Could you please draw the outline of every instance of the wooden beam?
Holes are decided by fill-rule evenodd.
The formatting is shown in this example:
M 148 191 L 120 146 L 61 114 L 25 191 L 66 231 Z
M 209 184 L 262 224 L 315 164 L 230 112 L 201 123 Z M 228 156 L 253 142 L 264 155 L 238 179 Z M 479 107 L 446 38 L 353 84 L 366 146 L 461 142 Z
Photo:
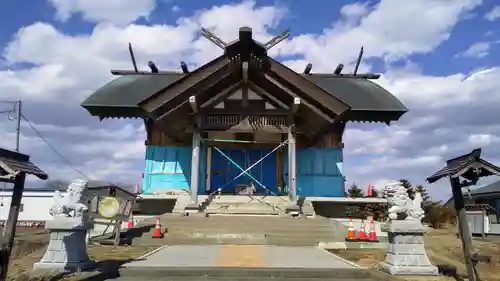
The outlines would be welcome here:
M 163 131 L 167 134 L 167 136 L 178 142 L 183 142 L 183 140 L 179 138 L 179 132 L 176 131 L 171 128 L 167 122 L 163 119 L 160 119 L 156 121 L 156 123 L 161 129 Z
M 196 102 L 196 96 L 190 96 L 189 98 L 189 102 L 193 111 L 194 114 L 198 113 L 198 106 Z
M 248 114 L 248 116 L 287 116 L 291 113 L 290 112 L 289 110 L 277 109 L 268 109 L 270 110 L 260 111 L 253 111 Z M 245 115 L 245 114 L 238 110 L 230 110 L 224 109 L 213 108 L 202 111 L 203 115 Z
M 242 87 L 242 83 L 241 81 L 234 84 L 222 91 L 217 94 L 201 105 L 202 110 L 203 109 L 208 108 L 215 106 L 226 99 L 226 98 L 237 90 Z
M 211 96 L 225 88 L 234 83 L 234 76 L 232 73 L 228 73 L 216 80 L 207 80 L 201 83 L 204 85 L 201 89 L 198 84 L 196 91 L 191 94 L 196 96 L 199 104 L 203 104 L 203 101 L 207 99 Z M 162 105 L 151 114 L 156 116 L 162 112 L 166 112 L 172 109 L 178 108 L 179 104 L 184 103 L 190 99 L 188 95 L 192 92 L 190 91 L 181 94 L 177 96 L 170 101 Z
M 315 106 L 303 99 L 300 99 L 300 102 L 317 114 L 326 120 L 331 123 L 333 122 L 333 119 L 331 118 L 326 114 Z M 295 98 L 298 98 L 295 93 L 294 93 L 283 85 L 282 85 L 277 81 L 271 77 L 268 77 L 266 74 L 266 77 L 270 82 L 281 90 L 287 93 L 294 98 L 294 104 L 295 102 Z
M 164 119 L 171 114 L 176 111 L 180 108 L 185 105 L 189 102 L 189 100 L 185 100 L 185 101 L 175 107 L 171 109 L 166 112 L 163 113 L 155 118 L 157 120 L 162 120 Z
M 378 79 L 382 76 L 379 74 L 370 73 L 358 74 L 339 74 L 339 75 L 328 73 L 312 73 L 308 74 L 300 74 L 304 77 L 310 76 L 314 76 L 328 78 L 339 78 L 368 79 Z
M 268 102 L 276 108 L 280 108 L 289 109 L 289 106 L 284 103 L 272 95 L 266 92 L 265 90 L 258 86 L 254 83 L 250 81 L 248 84 L 249 88 L 253 91 L 260 97 Z
M 147 112 L 151 113 L 162 106 L 168 103 L 180 95 L 184 93 L 192 94 L 203 90 L 209 87 L 209 85 L 215 83 L 212 81 L 218 81 L 228 74 L 230 74 L 230 60 L 226 56 L 222 56 L 199 68 L 171 84 L 164 90 L 157 93 L 139 104 L 140 107 Z
M 310 141 L 310 145 L 314 145 L 320 140 L 323 135 L 332 129 L 333 129 L 334 126 L 341 125 L 340 122 L 344 121 L 345 114 L 344 114 L 336 117 L 334 120 L 330 121 L 328 125 L 319 130 L 311 136 Z M 344 124 L 343 126 L 345 126 L 345 121 Z
M 301 99 L 297 97 L 295 97 L 294 100 L 294 102 L 292 106 L 292 113 L 294 116 L 297 112 L 301 102 Z
M 271 76 L 278 81 L 295 92 L 305 95 L 303 98 L 308 98 L 316 103 L 325 107 L 331 111 L 336 115 L 339 115 L 344 113 L 351 109 L 350 106 L 333 96 L 323 89 L 314 83 L 275 60 L 271 58 L 268 58 L 270 67 L 267 76 Z
M 246 83 L 243 83 L 243 85 L 241 89 L 241 104 L 243 108 L 247 108 L 249 103 L 248 92 L 248 87 Z
M 183 75 L 183 73 L 178 71 L 158 71 L 157 73 L 153 73 L 149 71 L 137 71 L 137 72 L 133 70 L 111 70 L 110 72 L 114 75 L 120 75 L 124 76 L 133 75 L 177 75 Z
M 249 81 L 248 77 L 249 77 L 248 73 L 249 69 L 249 65 L 248 62 L 243 62 L 242 65 L 242 79 L 244 83 L 247 83 Z

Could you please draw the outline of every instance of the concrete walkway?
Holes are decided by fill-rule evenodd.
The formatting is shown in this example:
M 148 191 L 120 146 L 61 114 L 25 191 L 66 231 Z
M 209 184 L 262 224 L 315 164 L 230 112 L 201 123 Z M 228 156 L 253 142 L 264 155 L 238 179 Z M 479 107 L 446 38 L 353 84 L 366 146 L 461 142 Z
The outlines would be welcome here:
M 209 268 L 283 268 L 325 269 L 355 269 L 356 266 L 344 260 L 321 249 L 313 247 L 290 247 L 259 245 L 213 245 L 199 246 L 177 245 L 175 246 L 165 246 L 158 251 L 140 260 L 133 261 L 122 266 L 126 268 Z

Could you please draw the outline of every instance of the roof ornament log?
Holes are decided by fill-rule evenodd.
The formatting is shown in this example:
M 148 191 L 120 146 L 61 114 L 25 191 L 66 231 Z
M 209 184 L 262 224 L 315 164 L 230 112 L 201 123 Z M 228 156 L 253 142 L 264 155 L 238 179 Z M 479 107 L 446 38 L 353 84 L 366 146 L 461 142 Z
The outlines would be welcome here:
M 224 50 L 226 49 L 227 45 L 227 43 L 225 42 L 205 28 L 201 28 L 201 35 L 209 40 L 220 48 Z
M 180 62 L 180 63 L 182 71 L 182 72 L 186 74 L 190 72 L 188 68 L 186 63 L 183 61 Z
M 334 71 L 334 75 L 340 75 L 344 67 L 344 66 L 341 62 L 336 68 Z
M 312 69 L 312 63 L 308 63 L 305 68 L 303 72 L 303 74 L 307 74 L 306 75 L 310 74 L 310 73 Z
M 341 73 L 344 67 L 342 63 L 338 65 L 336 69 L 334 70 L 333 74 L 325 73 L 311 73 L 312 65 L 313 64 L 308 64 L 304 70 L 303 75 L 312 75 L 319 76 L 327 78 L 351 78 L 374 79 L 379 79 L 381 75 L 379 74 L 370 73 L 358 74 L 359 67 L 364 53 L 364 47 L 362 46 L 358 55 L 358 56 L 353 74 L 343 74 Z
M 152 73 L 159 73 L 159 70 L 153 61 L 148 61 L 148 65 L 151 70 Z

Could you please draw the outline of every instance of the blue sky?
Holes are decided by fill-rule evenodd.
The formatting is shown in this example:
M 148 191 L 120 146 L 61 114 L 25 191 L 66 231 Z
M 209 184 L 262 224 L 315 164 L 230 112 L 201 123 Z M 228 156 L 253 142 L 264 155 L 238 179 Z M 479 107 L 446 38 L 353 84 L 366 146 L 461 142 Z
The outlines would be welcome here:
M 423 183 L 424 178 L 442 165 L 447 158 L 466 153 L 478 145 L 483 147 L 487 158 L 500 161 L 500 124 L 496 124 L 495 117 L 500 101 L 496 76 L 500 73 L 500 8 L 495 0 L 425 0 L 403 4 L 396 0 L 368 1 L 287 0 L 273 1 L 238 1 L 112 0 L 105 2 L 94 0 L 43 0 L 15 1 L 0 1 L 0 99 L 23 99 L 26 105 L 26 113 L 35 125 L 83 171 L 99 178 L 118 178 L 123 181 L 138 182 L 143 164 L 143 133 L 141 123 L 128 120 L 108 120 L 100 122 L 78 107 L 81 101 L 112 78 L 108 69 L 130 67 L 126 51 L 126 42 L 132 42 L 143 67 L 147 59 L 154 59 L 162 68 L 174 68 L 181 59 L 193 65 L 201 65 L 220 52 L 198 34 L 200 28 L 207 25 L 223 38 L 234 39 L 240 25 L 251 25 L 260 38 L 269 38 L 287 28 L 291 28 L 291 37 L 276 48 L 275 54 L 293 69 L 302 70 L 307 62 L 313 62 L 313 72 L 330 72 L 340 62 L 351 66 L 361 46 L 366 47 L 362 68 L 384 74 L 378 82 L 399 97 L 411 111 L 390 127 L 381 124 L 350 124 L 345 135 L 345 156 L 348 184 L 354 181 L 363 186 L 386 179 L 410 178 L 417 183 Z M 43 146 L 26 127 L 20 144 L 58 178 L 74 177 L 74 171 L 60 169 L 60 160 L 48 151 L 40 152 L 38 148 Z M 13 124 L 0 118 L 0 129 L 7 131 L 7 136 L 0 140 L 0 145 L 11 146 L 14 135 Z M 435 197 L 442 199 L 449 194 L 445 182 L 442 187 L 432 189 Z M 123 155 L 111 149 L 117 142 L 130 151 Z M 83 138 L 89 130 L 103 132 L 91 137 Z
M 464 58 L 456 59 L 456 54 L 462 52 L 474 43 L 483 41 L 500 40 L 500 29 L 497 22 L 487 20 L 481 16 L 487 14 L 495 5 L 496 0 L 485 0 L 470 16 L 470 18 L 459 23 L 454 27 L 453 33 L 449 40 L 440 46 L 432 53 L 423 55 L 419 54 L 410 57 L 411 61 L 416 61 L 426 74 L 437 75 L 445 75 L 454 73 L 458 70 L 465 73 L 472 71 L 478 67 L 478 59 Z M 81 14 L 74 14 L 66 23 L 55 20 L 56 9 L 47 1 L 26 0 L 22 1 L 11 1 L 0 2 L 0 45 L 5 45 L 20 28 L 39 21 L 48 22 L 67 34 L 76 35 L 91 33 L 95 25 L 82 19 Z M 343 0 L 338 1 L 322 0 L 311 1 L 299 0 L 283 0 L 277 1 L 259 0 L 258 5 L 278 5 L 284 7 L 290 11 L 290 15 L 284 18 L 272 31 L 278 32 L 288 28 L 292 29 L 292 34 L 319 33 L 325 28 L 332 24 L 332 20 L 339 17 L 341 7 L 345 5 L 360 2 Z M 161 0 L 156 2 L 156 7 L 149 17 L 138 19 L 137 23 L 146 25 L 163 24 L 175 24 L 178 18 L 191 16 L 197 11 L 210 7 L 234 3 L 234 1 L 199 1 L 191 0 L 185 1 Z M 492 48 L 488 56 L 481 59 L 481 67 L 490 67 L 500 63 L 500 48 Z M 374 71 L 384 71 L 385 67 L 382 61 L 373 58 Z M 379 1 L 362 1 L 372 6 L 376 5 Z M 178 7 L 179 11 L 173 12 L 171 7 Z M 15 12 L 22 9 L 21 13 Z

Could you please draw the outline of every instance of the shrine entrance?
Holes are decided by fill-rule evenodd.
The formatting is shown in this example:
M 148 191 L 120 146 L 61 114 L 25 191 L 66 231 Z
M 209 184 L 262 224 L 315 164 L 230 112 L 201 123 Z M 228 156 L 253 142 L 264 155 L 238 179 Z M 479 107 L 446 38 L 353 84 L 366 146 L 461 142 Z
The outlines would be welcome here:
M 207 166 L 207 175 L 210 177 L 207 186 L 207 191 L 210 193 L 220 190 L 220 194 L 241 195 L 255 194 L 270 195 L 282 195 L 284 189 L 280 185 L 281 180 L 279 172 L 282 160 L 278 152 L 288 143 L 286 141 L 280 144 L 274 144 L 273 147 L 228 147 L 217 144 L 218 142 L 247 143 L 246 141 L 228 140 L 204 140 L 207 144 L 207 161 L 210 163 Z

